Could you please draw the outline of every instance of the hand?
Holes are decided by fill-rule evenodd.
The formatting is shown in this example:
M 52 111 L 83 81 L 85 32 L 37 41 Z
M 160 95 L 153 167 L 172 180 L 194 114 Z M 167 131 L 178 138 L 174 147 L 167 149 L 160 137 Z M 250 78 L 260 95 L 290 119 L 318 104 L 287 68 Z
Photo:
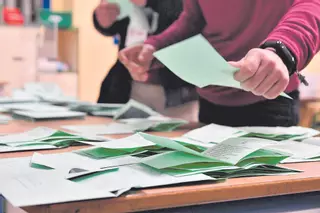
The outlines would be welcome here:
M 241 83 L 241 87 L 246 91 L 249 91 L 258 96 L 262 96 L 268 99 L 274 99 L 278 97 L 286 88 L 289 82 L 289 73 L 286 66 L 278 55 L 271 49 L 251 49 L 248 53 L 243 59 L 237 62 L 228 62 L 234 66 L 241 69 L 235 73 L 234 78 Z
M 147 2 L 147 0 L 132 0 L 130 1 L 138 6 L 142 6 L 140 7 L 146 6 Z
M 120 13 L 120 9 L 118 5 L 113 3 L 108 3 L 108 1 L 106 0 L 101 0 L 99 5 L 96 7 L 95 12 L 97 20 L 101 26 L 105 28 L 109 27 L 115 22 L 117 18 Z
M 134 80 L 144 82 L 148 80 L 148 76 L 149 76 L 148 72 L 150 69 L 151 64 L 154 57 L 153 56 L 154 51 L 155 53 L 155 49 L 152 45 L 144 44 L 134 46 L 126 48 L 119 52 L 119 60 L 126 66 Z

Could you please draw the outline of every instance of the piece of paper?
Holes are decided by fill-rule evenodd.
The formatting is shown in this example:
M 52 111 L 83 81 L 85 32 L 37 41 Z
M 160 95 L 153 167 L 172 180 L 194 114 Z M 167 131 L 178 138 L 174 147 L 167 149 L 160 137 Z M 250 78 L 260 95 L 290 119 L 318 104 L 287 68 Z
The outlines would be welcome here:
M 97 135 L 102 135 L 125 134 L 130 134 L 135 132 L 136 130 L 134 127 L 126 124 L 120 123 L 109 123 L 111 124 L 86 125 L 66 126 L 62 126 L 64 129 L 79 133 L 89 133 Z
M 124 104 L 100 104 L 84 103 L 80 103 L 78 104 L 74 104 L 69 106 L 69 109 L 73 111 L 85 112 L 91 115 L 96 116 L 102 116 L 113 117 L 120 108 L 124 106 Z
M 1 115 L 0 113 L 0 124 L 7 124 L 13 119 L 10 117 L 5 115 Z
M 143 138 L 156 144 L 160 146 L 165 147 L 170 149 L 187 153 L 199 156 L 203 156 L 198 152 L 185 146 L 171 139 L 163 137 L 156 136 L 148 134 L 143 133 L 139 133 Z
M 68 174 L 72 169 L 82 169 L 88 171 L 96 170 L 113 167 L 135 164 L 139 163 L 141 161 L 139 158 L 128 156 L 112 159 L 95 160 L 79 155 L 75 153 L 64 153 L 44 155 L 38 153 L 34 153 L 31 160 L 31 164 L 36 164 L 41 165 L 52 168 L 58 170 L 62 170 L 64 174 Z
M 221 56 L 203 36 L 199 34 L 183 41 L 160 50 L 154 53 L 154 56 L 162 63 L 166 66 L 176 75 L 185 81 L 197 86 L 201 88 L 212 85 L 217 86 L 229 87 L 241 89 L 240 82 L 236 81 L 233 76 L 239 69 L 232 66 Z M 287 94 L 283 93 L 280 95 L 292 99 Z
M 270 150 L 271 150 L 289 153 L 291 154 L 290 158 L 284 160 L 283 163 L 290 162 L 292 162 L 294 158 L 296 163 L 298 161 L 302 162 L 305 160 L 320 159 L 320 146 L 299 142 L 291 141 L 286 141 L 275 145 L 269 146 L 265 149 Z
M 239 137 L 244 135 L 248 133 L 247 132 L 240 130 L 236 128 L 225 126 L 215 124 L 211 124 L 206 126 L 205 126 L 191 131 L 183 135 L 183 137 L 195 140 L 200 142 L 207 143 L 219 143 L 227 139 L 234 137 Z
M 36 145 L 34 146 L 20 147 L 4 146 L 0 146 L 0 153 L 6 153 L 17 152 L 30 151 L 47 150 L 58 149 L 61 147 L 57 147 L 53 145 Z
M 35 102 L 39 100 L 36 98 L 32 98 L 26 97 L 28 98 L 20 97 L 0 97 L 0 104 L 5 104 L 20 103 L 26 103 Z
M 205 170 L 212 167 L 230 166 L 234 167 L 233 166 L 225 162 L 221 162 L 221 161 L 208 158 L 190 154 L 188 153 L 175 151 L 173 152 L 168 152 L 145 158 L 142 161 L 142 163 L 151 167 L 161 170 L 161 169 L 172 168 L 188 169 L 193 170 L 191 169 L 198 170 Z
M 162 116 L 151 116 L 147 118 L 139 118 L 123 119 L 118 121 L 132 126 L 133 126 L 136 132 L 139 131 L 148 131 L 163 132 L 167 132 L 172 131 L 176 129 L 181 126 L 186 125 L 188 122 L 184 120 L 180 119 L 175 119 Z
M 156 112 L 149 107 L 132 99 L 127 103 L 127 104 L 118 111 L 114 117 L 115 120 L 133 118 L 147 118 L 151 116 L 162 116 L 157 112 Z
M 21 207 L 43 205 L 87 200 L 107 198 L 115 197 L 115 195 L 105 190 L 89 187 L 85 185 L 79 186 L 79 184 L 65 179 L 50 173 L 43 173 L 39 174 L 38 173 L 34 174 L 26 175 L 22 176 L 18 176 L 8 179 L 2 179 L 0 185 L 0 189 L 1 193 L 10 203 L 16 207 Z
M 118 20 L 120 20 L 129 16 L 133 13 L 135 6 L 130 0 L 108 0 L 109 3 L 113 3 L 118 4 L 118 5 L 120 9 L 120 13 L 118 17 Z
M 161 173 L 158 171 L 149 167 L 142 165 L 130 165 L 128 166 L 121 166 L 118 171 L 95 177 L 94 179 L 90 179 L 83 181 L 78 184 L 83 184 L 95 188 L 102 189 L 113 192 L 124 189 L 143 188 L 171 185 L 176 184 L 196 182 L 203 181 L 214 181 L 215 179 L 202 174 L 186 176 L 182 177 L 176 177 L 169 175 Z
M 203 155 L 206 156 L 214 158 L 218 160 L 230 163 L 234 165 L 238 164 L 241 160 L 250 154 L 258 150 L 266 147 L 272 145 L 277 144 L 277 142 L 275 141 L 261 139 L 251 138 L 231 138 L 227 140 L 222 142 L 203 152 Z
M 135 134 L 135 135 L 128 137 L 120 139 L 114 140 L 108 142 L 96 144 L 96 146 L 92 148 L 88 148 L 80 150 L 74 151 L 78 154 L 92 158 L 97 159 L 101 159 L 113 157 L 119 157 L 144 152 L 150 150 L 156 149 L 156 150 L 161 148 L 162 147 L 157 147 L 154 143 L 144 139 L 139 134 Z M 92 143 L 88 143 L 86 144 L 90 144 Z
M 251 134 L 247 136 L 255 137 L 258 137 L 263 138 L 280 141 L 291 140 L 300 140 L 312 137 L 320 134 L 320 132 L 319 131 L 314 129 L 296 126 L 292 126 L 294 127 L 244 127 L 238 128 Z
M 309 144 L 313 145 L 320 146 L 320 137 L 311 137 L 313 138 L 309 138 L 301 141 L 303 143 Z
M 39 127 L 22 133 L 11 134 L 1 137 L 0 138 L 0 144 L 5 144 L 19 142 L 25 142 L 32 141 L 44 138 L 46 138 L 52 135 L 57 131 L 55 130 L 50 128 L 44 127 Z
M 55 106 L 43 103 L 21 103 L 17 104 L 8 104 L 2 105 L 2 108 L 4 108 L 9 111 L 25 111 L 42 112 L 64 112 L 69 110 L 69 109 L 65 107 Z
M 86 115 L 86 113 L 70 111 L 62 111 L 52 112 L 32 111 L 14 111 L 13 113 L 13 117 L 19 119 L 23 119 L 35 121 L 41 120 L 45 120 L 64 119 L 81 119 L 85 117 Z
M 217 178 L 234 178 L 247 177 L 268 176 L 291 175 L 299 173 L 300 171 L 287 168 L 270 165 L 262 165 L 264 166 L 259 165 L 248 169 L 231 170 L 217 171 L 213 171 L 206 173 L 209 176 Z

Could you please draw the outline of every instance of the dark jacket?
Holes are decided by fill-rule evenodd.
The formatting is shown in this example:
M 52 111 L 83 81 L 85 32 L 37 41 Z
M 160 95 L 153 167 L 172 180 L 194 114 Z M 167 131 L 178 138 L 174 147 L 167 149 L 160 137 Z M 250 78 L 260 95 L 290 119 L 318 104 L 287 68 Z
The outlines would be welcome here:
M 126 68 L 118 60 L 113 68 L 112 68 L 102 84 L 98 103 L 124 103 L 128 101 L 130 97 L 132 80 L 130 75 Z M 154 34 L 159 34 L 169 27 L 179 16 L 183 9 L 183 5 L 182 0 L 148 0 L 147 3 L 146 8 L 150 8 L 159 14 L 158 23 L 158 27 Z M 167 101 L 168 105 L 176 105 L 181 103 L 175 95 L 173 99 L 177 99 L 178 103 L 171 102 L 168 97 L 176 90 L 182 87 L 186 87 L 194 90 L 193 86 L 181 80 L 165 67 L 158 71 L 159 75 L 160 81 L 164 87 L 167 97 Z M 127 34 L 127 30 L 130 22 L 130 18 L 125 18 L 116 22 L 108 28 L 101 27 L 98 22 L 95 14 L 93 14 L 93 22 L 96 29 L 102 34 L 106 36 L 120 35 L 120 39 L 119 50 L 123 49 Z

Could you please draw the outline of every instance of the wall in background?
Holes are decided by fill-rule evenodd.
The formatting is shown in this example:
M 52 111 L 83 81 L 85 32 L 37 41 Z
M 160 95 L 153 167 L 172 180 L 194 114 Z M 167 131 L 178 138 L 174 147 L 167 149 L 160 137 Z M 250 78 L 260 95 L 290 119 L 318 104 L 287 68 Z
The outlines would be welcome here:
M 309 71 L 312 72 L 319 72 L 320 74 L 320 53 L 318 53 L 307 67 L 306 69 L 309 73 Z

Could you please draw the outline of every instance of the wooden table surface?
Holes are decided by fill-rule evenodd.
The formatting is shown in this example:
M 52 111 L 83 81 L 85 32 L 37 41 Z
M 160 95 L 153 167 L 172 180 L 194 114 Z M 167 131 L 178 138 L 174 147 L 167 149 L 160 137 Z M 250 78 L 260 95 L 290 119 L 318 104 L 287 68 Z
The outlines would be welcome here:
M 247 199 L 281 195 L 320 191 L 320 162 L 312 163 L 290 164 L 286 167 L 305 171 L 302 173 L 286 176 L 259 177 L 230 179 L 222 183 L 209 183 L 149 189 L 140 190 L 134 193 L 117 198 L 59 204 L 24 208 L 24 210 L 30 213 L 77 213 L 128 212 L 149 210 L 212 203 Z M 0 126 L 0 133 L 11 133 L 25 131 L 40 126 L 45 126 L 54 128 L 58 128 L 62 125 L 100 124 L 110 122 L 109 119 L 88 117 L 84 120 L 72 120 L 49 122 L 40 122 L 34 123 L 22 121 L 14 121 L 7 125 Z M 33 152 L 21 152 L 17 153 L 0 154 L 0 158 L 31 156 Z M 168 137 L 179 136 L 188 130 L 182 130 L 177 132 L 167 133 L 156 133 L 157 135 L 168 136 Z M 68 149 L 49 151 L 43 151 L 40 153 L 50 153 L 63 152 L 81 148 L 83 147 L 73 147 Z M 123 137 L 124 135 L 114 136 L 117 137 Z

